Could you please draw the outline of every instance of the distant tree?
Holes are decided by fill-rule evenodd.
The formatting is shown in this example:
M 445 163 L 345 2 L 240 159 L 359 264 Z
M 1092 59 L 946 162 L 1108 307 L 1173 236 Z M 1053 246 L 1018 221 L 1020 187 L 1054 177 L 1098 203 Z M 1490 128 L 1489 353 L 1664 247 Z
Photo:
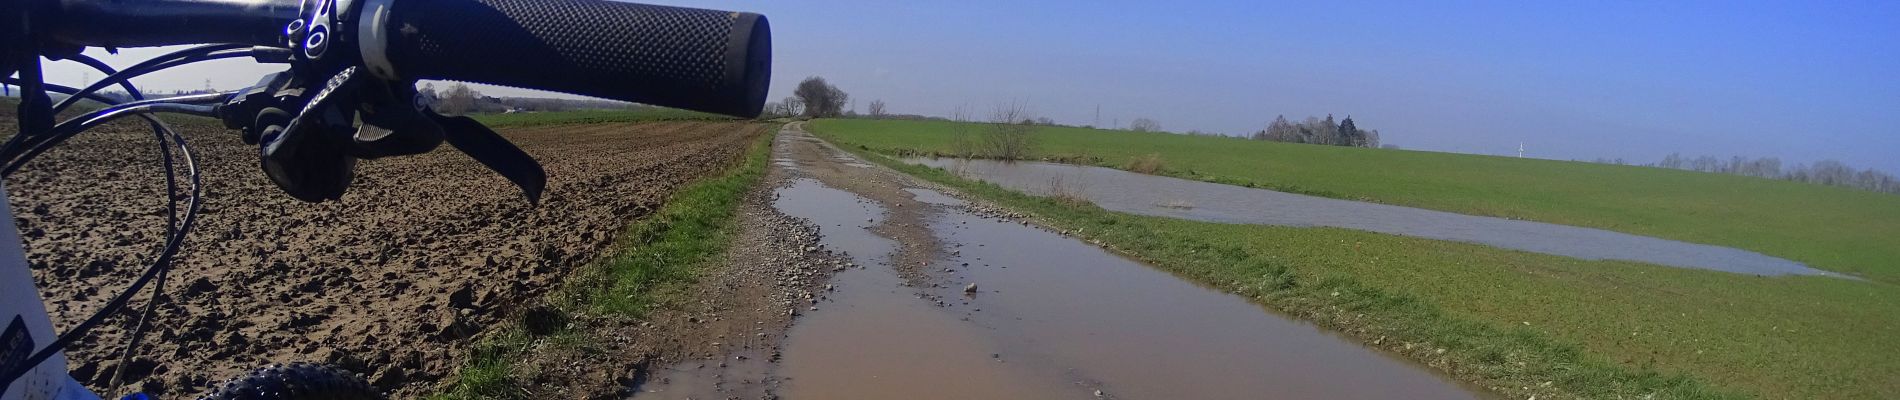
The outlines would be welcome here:
M 1326 118 L 1320 122 L 1322 125 L 1315 129 L 1316 135 L 1318 139 L 1317 144 L 1336 145 L 1340 145 L 1339 130 L 1338 124 L 1336 123 L 1332 114 L 1328 114 Z
M 868 104 L 868 112 L 870 117 L 876 119 L 880 119 L 887 116 L 886 109 L 886 104 L 880 99 L 878 100 L 874 100 Z
M 845 105 L 848 101 L 848 94 L 827 82 L 821 77 L 813 76 L 801 81 L 794 90 L 794 96 L 798 98 L 804 106 L 804 115 L 815 117 L 834 117 L 842 115 Z
M 1379 146 L 1379 148 L 1383 149 L 1387 149 L 1398 150 L 1403 148 L 1399 145 L 1393 144 L 1384 144 Z
M 1656 165 L 1663 168 L 1679 169 L 1683 169 L 1685 165 L 1684 159 L 1680 153 L 1671 153 L 1665 157 Z
M 446 115 L 461 115 L 475 111 L 477 101 L 482 97 L 480 93 L 462 83 L 455 83 L 442 93 L 435 109 Z
M 1380 131 L 1361 129 L 1350 116 L 1335 124 L 1330 114 L 1326 118 L 1308 117 L 1300 123 L 1289 122 L 1284 115 L 1278 115 L 1264 130 L 1256 131 L 1248 138 L 1255 140 L 1362 147 L 1380 147 Z
M 1850 183 L 1854 173 L 1853 169 L 1838 161 L 1834 160 L 1824 160 L 1814 163 L 1811 170 L 1811 182 L 1829 185 L 1836 185 L 1845 186 Z
M 1835 160 L 1824 160 L 1811 164 L 1797 164 L 1784 168 L 1781 160 L 1774 157 L 1751 158 L 1736 156 L 1725 161 L 1709 156 L 1700 156 L 1690 160 L 1678 153 L 1672 153 L 1650 166 L 1713 173 L 1719 173 L 1854 188 L 1879 192 L 1900 194 L 1900 180 L 1884 172 L 1872 169 L 1857 169 Z M 1614 162 L 1614 160 L 1597 159 L 1601 162 Z
M 961 104 L 953 109 L 951 115 L 951 120 L 955 122 L 970 122 L 972 117 L 968 104 Z
M 1035 121 L 1036 125 L 1053 126 L 1057 124 L 1053 119 L 1045 117 L 1038 117 Z
M 802 115 L 805 109 L 803 100 L 795 96 L 784 98 L 779 104 L 781 108 L 776 114 L 788 117 Z
M 1719 162 L 1716 158 L 1709 156 L 1701 156 L 1691 160 L 1690 160 L 1688 169 L 1695 171 L 1706 172 L 1718 172 L 1719 168 Z
M 1300 129 L 1292 123 L 1287 120 L 1284 115 L 1280 115 L 1268 125 L 1267 129 L 1262 132 L 1262 139 L 1266 140 L 1284 142 L 1298 142 Z
M 1338 141 L 1335 145 L 1359 147 L 1366 147 L 1365 139 L 1362 132 L 1357 129 L 1351 117 L 1347 116 L 1346 118 L 1340 121 L 1338 128 Z
M 1163 130 L 1159 122 L 1143 117 L 1145 118 L 1138 118 L 1132 121 L 1129 127 L 1130 130 L 1137 132 L 1159 132 Z

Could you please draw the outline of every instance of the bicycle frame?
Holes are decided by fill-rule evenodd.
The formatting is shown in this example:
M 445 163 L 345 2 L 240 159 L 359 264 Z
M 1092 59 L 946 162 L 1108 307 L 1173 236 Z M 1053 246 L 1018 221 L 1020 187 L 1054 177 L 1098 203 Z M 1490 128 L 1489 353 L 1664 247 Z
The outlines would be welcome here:
M 4 184 L 0 184 L 0 315 L 15 316 L 0 322 L 0 371 L 14 368 L 16 363 L 23 363 L 29 354 L 57 336 L 26 259 L 22 242 L 9 207 Z M 9 387 L 5 393 L 0 393 L 0 399 L 98 399 L 99 397 L 69 375 L 63 352 L 41 363 Z

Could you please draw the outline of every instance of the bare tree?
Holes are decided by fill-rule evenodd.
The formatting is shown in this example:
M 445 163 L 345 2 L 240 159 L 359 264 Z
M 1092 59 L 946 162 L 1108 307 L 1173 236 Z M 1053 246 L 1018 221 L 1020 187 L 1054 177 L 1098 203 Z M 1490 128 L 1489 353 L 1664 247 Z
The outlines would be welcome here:
M 845 105 L 848 101 L 848 94 L 828 83 L 821 77 L 813 76 L 801 81 L 794 91 L 794 96 L 801 100 L 804 106 L 804 115 L 815 117 L 834 117 L 843 115 Z
M 1138 132 L 1158 132 L 1162 131 L 1160 123 L 1151 119 L 1143 117 L 1144 118 L 1138 118 L 1132 121 L 1129 127 L 1130 130 Z
M 788 97 L 783 100 L 779 104 L 781 108 L 777 113 L 783 116 L 795 116 L 802 115 L 805 109 L 803 101 L 794 95 L 793 97 Z
M 984 156 L 1005 160 L 1017 160 L 1027 158 L 1033 146 L 1033 119 L 1025 104 L 1015 101 L 1003 104 L 998 104 L 992 111 L 989 121 L 989 128 L 984 132 L 981 147 Z
M 884 118 L 887 114 L 886 109 L 886 105 L 880 98 L 869 103 L 868 108 L 868 112 L 871 118 L 878 119 Z

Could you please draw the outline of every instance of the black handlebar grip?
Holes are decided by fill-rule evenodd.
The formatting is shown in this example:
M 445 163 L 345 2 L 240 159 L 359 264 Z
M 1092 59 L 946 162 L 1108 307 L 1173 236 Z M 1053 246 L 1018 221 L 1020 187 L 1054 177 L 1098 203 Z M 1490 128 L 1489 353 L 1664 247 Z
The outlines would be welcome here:
M 771 38 L 766 17 L 757 14 L 594 0 L 393 0 L 386 20 L 387 56 L 395 73 L 407 78 L 456 80 L 562 92 L 745 117 L 756 117 L 762 109 L 770 79 Z

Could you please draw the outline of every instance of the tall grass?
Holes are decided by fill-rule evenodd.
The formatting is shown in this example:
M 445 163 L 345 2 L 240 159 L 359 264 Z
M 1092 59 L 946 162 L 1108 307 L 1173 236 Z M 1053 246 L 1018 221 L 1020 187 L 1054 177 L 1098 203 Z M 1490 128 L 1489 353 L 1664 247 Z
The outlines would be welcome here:
M 1135 158 L 1127 163 L 1123 169 L 1133 172 L 1145 174 L 1155 174 L 1161 171 L 1164 167 L 1164 162 L 1159 153 L 1151 153 L 1147 155 Z

